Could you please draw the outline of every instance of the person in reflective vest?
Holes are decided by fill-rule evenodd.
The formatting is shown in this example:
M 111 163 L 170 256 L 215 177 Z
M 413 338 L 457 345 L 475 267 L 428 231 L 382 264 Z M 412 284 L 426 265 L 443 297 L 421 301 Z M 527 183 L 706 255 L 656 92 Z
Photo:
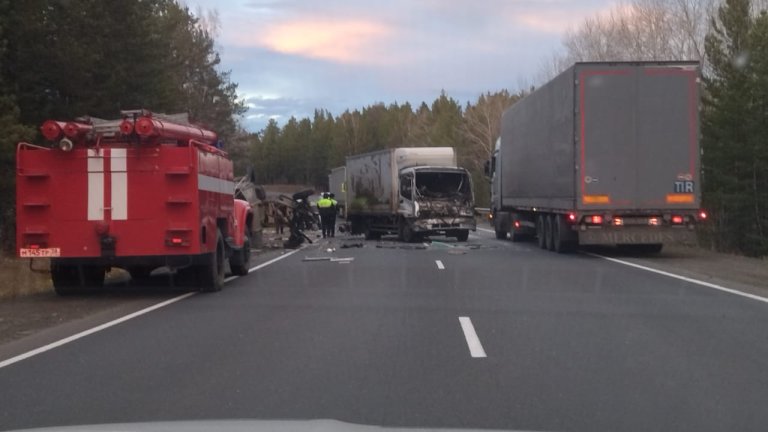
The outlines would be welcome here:
M 329 197 L 332 204 L 331 207 L 332 211 L 329 212 L 329 225 L 328 230 L 329 228 L 330 237 L 335 237 L 335 233 L 336 219 L 338 211 L 338 203 L 335 199 L 335 194 L 330 192 Z
M 330 235 L 330 230 L 329 228 L 331 220 L 333 209 L 333 201 L 329 197 L 329 193 L 323 193 L 322 198 L 317 201 L 317 206 L 321 221 L 322 233 L 323 239 Z

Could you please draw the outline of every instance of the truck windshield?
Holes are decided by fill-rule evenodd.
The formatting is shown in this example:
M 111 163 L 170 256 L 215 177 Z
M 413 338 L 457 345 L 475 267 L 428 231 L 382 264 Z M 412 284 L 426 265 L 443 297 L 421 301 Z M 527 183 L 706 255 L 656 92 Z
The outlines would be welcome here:
M 469 180 L 467 174 L 460 172 L 417 172 L 416 177 L 415 184 L 418 196 L 429 198 L 443 198 L 466 197 L 471 193 Z

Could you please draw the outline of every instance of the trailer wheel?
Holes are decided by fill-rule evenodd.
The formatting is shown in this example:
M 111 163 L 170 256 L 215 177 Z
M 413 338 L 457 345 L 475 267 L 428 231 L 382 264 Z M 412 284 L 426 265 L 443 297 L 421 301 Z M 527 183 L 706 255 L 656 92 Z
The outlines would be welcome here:
M 536 221 L 536 232 L 538 244 L 541 249 L 546 249 L 546 241 L 544 215 L 538 215 Z
M 503 240 L 507 239 L 507 236 L 508 232 L 503 230 L 499 227 L 498 218 L 497 219 L 495 212 L 494 214 L 493 221 L 493 225 L 496 239 Z
M 251 254 L 251 248 L 250 237 L 246 232 L 242 248 L 230 260 L 230 266 L 234 275 L 240 276 L 244 276 L 248 274 Z
M 561 215 L 554 215 L 553 230 L 553 242 L 554 250 L 558 253 L 568 253 L 573 252 L 576 248 L 575 242 L 564 239 L 565 234 L 567 234 L 567 226 L 563 216 Z
M 461 242 L 465 242 L 468 240 L 469 234 L 469 230 L 460 230 L 456 232 L 456 237 L 457 241 Z
M 545 249 L 552 251 L 556 250 L 555 249 L 554 242 L 554 215 L 548 215 L 544 217 L 544 231 Z
M 225 275 L 225 247 L 221 231 L 217 229 L 216 242 L 216 247 L 213 253 L 208 257 L 208 262 L 198 267 L 198 274 L 200 282 L 200 291 L 205 292 L 212 292 L 219 291 L 223 288 Z

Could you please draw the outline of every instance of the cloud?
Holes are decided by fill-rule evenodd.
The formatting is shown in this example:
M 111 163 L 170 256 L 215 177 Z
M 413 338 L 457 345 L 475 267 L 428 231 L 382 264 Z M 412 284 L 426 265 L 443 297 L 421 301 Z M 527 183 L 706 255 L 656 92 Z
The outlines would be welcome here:
M 343 63 L 360 64 L 374 64 L 381 62 L 377 47 L 383 44 L 392 33 L 392 29 L 381 23 L 362 18 L 342 19 L 330 19 L 307 17 L 300 17 L 266 25 L 257 32 L 233 32 L 231 40 L 235 45 L 264 47 L 275 52 Z

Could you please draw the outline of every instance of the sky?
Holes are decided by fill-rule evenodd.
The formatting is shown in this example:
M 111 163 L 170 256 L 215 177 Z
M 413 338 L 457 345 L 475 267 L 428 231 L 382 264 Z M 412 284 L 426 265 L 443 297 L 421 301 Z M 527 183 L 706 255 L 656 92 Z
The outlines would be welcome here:
M 217 11 L 219 24 L 217 39 L 223 70 L 228 70 L 248 108 L 241 121 L 246 130 L 254 132 L 262 129 L 271 117 L 282 125 L 291 117 L 310 117 L 316 108 L 328 109 L 333 115 L 377 103 L 409 102 L 414 106 L 434 101 L 442 91 L 462 103 L 476 100 L 481 93 L 505 89 L 515 91 L 539 82 L 543 65 L 560 48 L 563 34 L 568 28 L 577 26 L 584 18 L 608 11 L 617 1 L 611 0 L 184 0 L 194 12 Z

